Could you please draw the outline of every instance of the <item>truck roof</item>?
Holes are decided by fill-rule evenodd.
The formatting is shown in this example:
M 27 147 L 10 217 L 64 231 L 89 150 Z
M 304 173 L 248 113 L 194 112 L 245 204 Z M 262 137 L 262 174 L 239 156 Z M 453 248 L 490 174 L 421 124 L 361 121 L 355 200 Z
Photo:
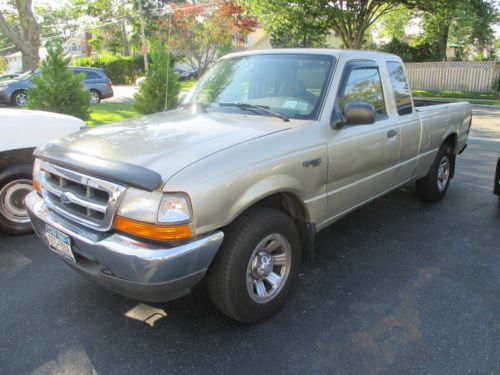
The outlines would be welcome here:
M 401 61 L 400 57 L 396 55 L 382 52 L 366 50 L 333 49 L 327 48 L 281 48 L 279 49 L 255 50 L 232 53 L 225 56 L 222 58 L 229 58 L 243 56 L 273 54 L 300 54 L 323 55 L 330 55 L 338 58 L 343 55 L 349 54 L 352 58 L 367 59 L 372 59 L 376 56 L 388 60 L 394 60 Z

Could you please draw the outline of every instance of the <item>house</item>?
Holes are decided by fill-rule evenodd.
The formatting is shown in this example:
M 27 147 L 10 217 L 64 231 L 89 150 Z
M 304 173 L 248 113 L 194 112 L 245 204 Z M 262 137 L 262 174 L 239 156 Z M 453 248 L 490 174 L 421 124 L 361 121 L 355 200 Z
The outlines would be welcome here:
M 71 58 L 71 61 L 74 61 L 75 59 L 87 56 L 87 41 L 85 37 L 85 33 L 77 33 L 61 44 L 63 48 L 65 54 Z M 18 51 L 7 55 L 5 57 L 8 67 L 7 71 L 12 72 L 22 72 L 22 53 Z M 39 55 L 40 59 L 44 59 L 47 53 L 46 48 L 39 48 Z

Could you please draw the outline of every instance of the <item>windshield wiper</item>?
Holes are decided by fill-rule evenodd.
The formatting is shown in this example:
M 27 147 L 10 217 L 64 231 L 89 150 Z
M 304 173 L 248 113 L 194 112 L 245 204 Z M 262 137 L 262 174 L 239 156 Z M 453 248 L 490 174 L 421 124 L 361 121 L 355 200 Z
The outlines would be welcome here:
M 268 114 L 274 117 L 279 118 L 286 122 L 289 122 L 290 120 L 287 116 L 282 113 L 273 111 L 269 109 L 269 108 L 265 106 L 257 105 L 246 103 L 241 103 L 235 102 L 233 103 L 229 102 L 225 103 L 223 102 L 221 103 L 215 103 L 218 105 L 222 107 L 228 107 L 233 106 L 243 110 L 249 110 L 251 111 L 256 109 Z

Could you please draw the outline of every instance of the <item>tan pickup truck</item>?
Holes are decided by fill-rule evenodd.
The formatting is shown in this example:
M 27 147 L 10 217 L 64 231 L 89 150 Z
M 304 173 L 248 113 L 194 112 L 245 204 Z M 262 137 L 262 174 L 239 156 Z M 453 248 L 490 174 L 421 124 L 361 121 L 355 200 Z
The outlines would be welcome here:
M 178 109 L 87 130 L 50 143 L 35 151 L 34 182 L 37 191 L 28 194 L 26 202 L 36 232 L 69 266 L 120 294 L 141 300 L 164 301 L 186 294 L 205 277 L 212 300 L 221 312 L 241 322 L 255 322 L 269 317 L 281 307 L 297 275 L 302 256 L 312 250 L 315 234 L 351 211 L 404 184 L 415 180 L 417 196 L 428 201 L 437 201 L 443 198 L 454 175 L 455 157 L 465 149 L 471 122 L 471 109 L 468 103 L 413 102 L 402 62 L 398 56 L 374 52 L 321 49 L 287 49 L 231 54 L 221 59 L 197 84 Z

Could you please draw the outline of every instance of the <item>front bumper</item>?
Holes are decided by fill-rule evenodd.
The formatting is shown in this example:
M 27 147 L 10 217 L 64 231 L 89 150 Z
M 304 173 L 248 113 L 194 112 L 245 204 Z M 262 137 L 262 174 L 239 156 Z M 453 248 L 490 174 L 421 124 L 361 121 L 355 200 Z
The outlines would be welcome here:
M 139 300 L 156 302 L 172 300 L 190 292 L 192 287 L 202 279 L 221 244 L 224 236 L 223 232 L 219 231 L 212 234 L 175 247 L 168 247 L 160 243 L 142 242 L 118 233 L 99 233 L 64 219 L 49 209 L 35 190 L 26 197 L 25 202 L 35 232 L 47 242 L 45 238 L 45 228 L 47 224 L 70 236 L 72 248 L 77 263 L 62 258 L 66 263 L 82 274 L 116 293 Z

